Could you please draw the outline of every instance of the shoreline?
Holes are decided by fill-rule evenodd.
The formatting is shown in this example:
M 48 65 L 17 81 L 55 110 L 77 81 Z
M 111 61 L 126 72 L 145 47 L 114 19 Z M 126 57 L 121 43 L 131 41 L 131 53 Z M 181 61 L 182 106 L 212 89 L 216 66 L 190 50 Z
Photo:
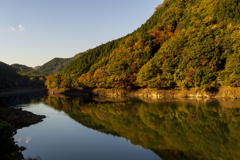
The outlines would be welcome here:
M 159 90 L 148 88 L 131 90 L 119 89 L 106 89 L 102 88 L 84 89 L 79 88 L 71 89 L 49 89 L 48 92 L 49 95 L 60 94 L 71 96 L 88 97 L 111 97 L 115 98 L 119 97 L 129 97 L 140 98 L 151 99 L 156 100 L 154 99 L 171 98 L 205 98 L 209 99 L 209 98 L 213 99 L 224 98 L 236 99 L 240 99 L 240 88 L 235 88 L 226 86 L 222 86 L 215 91 L 209 92 L 195 88 L 192 88 L 188 90 L 179 90 L 175 89 L 163 90 Z
M 36 124 L 43 121 L 44 117 L 45 118 L 47 117 L 43 115 L 37 115 L 27 111 L 22 111 L 22 109 L 16 109 L 10 108 L 0 101 L 0 121 L 6 122 L 11 125 L 14 129 L 16 135 L 17 130 L 32 125 Z M 21 146 L 20 147 L 16 144 L 14 145 L 18 146 L 18 149 L 10 153 L 8 153 L 5 155 L 0 155 L 0 159 L 9 160 L 20 160 L 24 159 L 22 152 L 22 151 L 26 149 L 25 147 Z M 12 141 L 14 141 L 13 137 L 11 137 Z M 5 146 L 0 146 L 3 147 L 7 147 Z

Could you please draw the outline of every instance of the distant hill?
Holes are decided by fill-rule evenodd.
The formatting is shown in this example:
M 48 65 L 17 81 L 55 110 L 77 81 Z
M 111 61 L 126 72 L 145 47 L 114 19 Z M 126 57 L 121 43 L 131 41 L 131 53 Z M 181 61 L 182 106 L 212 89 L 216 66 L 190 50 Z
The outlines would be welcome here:
M 14 68 L 18 69 L 16 70 L 25 71 L 30 71 L 34 69 L 32 68 L 24 65 L 18 64 L 12 64 L 11 66 Z
M 2 62 L 0 62 L 0 90 L 3 89 L 21 88 L 28 87 L 44 87 L 44 83 L 46 79 L 45 76 L 33 76 L 34 70 L 29 67 L 23 65 L 15 64 L 12 66 Z M 25 73 L 31 73 L 31 76 L 23 75 L 20 74 L 20 72 Z M 39 73 L 41 72 L 37 72 L 35 73 Z
M 33 71 L 29 67 L 21 65 L 15 64 L 12 66 L 9 65 L 2 62 L 0 62 L 0 89 L 6 89 L 22 87 L 43 87 L 44 85 L 45 77 L 35 76 L 25 76 L 18 73 L 20 72 L 31 72 Z
M 18 74 L 17 75 L 16 69 L 7 64 L 6 64 L 2 62 L 0 62 L 0 78 L 6 78 L 4 77 L 13 78 L 17 78 L 22 76 Z
M 61 71 L 71 63 L 82 55 L 87 52 L 86 50 L 86 52 L 82 52 L 75 55 L 74 57 L 70 58 L 55 58 L 46 63 L 38 68 L 37 70 L 42 72 L 49 73 L 47 74 L 52 75 Z
M 37 69 L 41 67 L 42 66 L 35 66 L 37 67 L 33 67 L 33 69 L 37 70 Z
M 51 75 L 61 71 L 74 60 L 71 58 L 54 58 L 37 69 L 37 71 L 45 72 Z
M 16 69 L 17 73 L 22 75 L 31 76 L 48 76 L 48 73 L 46 73 L 36 70 L 31 67 L 25 66 L 26 65 L 16 64 L 12 64 L 11 66 Z

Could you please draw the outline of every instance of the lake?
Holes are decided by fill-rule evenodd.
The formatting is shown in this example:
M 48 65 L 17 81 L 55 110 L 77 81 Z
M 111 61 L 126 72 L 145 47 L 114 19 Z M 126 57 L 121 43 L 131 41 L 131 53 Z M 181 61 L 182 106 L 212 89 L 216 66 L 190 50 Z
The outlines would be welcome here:
M 183 99 L 166 99 L 162 100 L 134 99 L 83 99 L 75 97 L 53 97 L 36 93 L 0 98 L 7 104 L 12 107 L 20 108 L 41 115 L 48 116 L 40 123 L 18 130 L 14 138 L 18 143 L 19 146 L 24 146 L 28 149 L 22 152 L 24 156 L 39 157 L 43 160 L 80 160 L 78 159 L 90 160 L 94 159 L 117 160 L 140 159 L 138 160 L 181 159 L 240 159 L 240 101 L 228 99 L 223 100 Z

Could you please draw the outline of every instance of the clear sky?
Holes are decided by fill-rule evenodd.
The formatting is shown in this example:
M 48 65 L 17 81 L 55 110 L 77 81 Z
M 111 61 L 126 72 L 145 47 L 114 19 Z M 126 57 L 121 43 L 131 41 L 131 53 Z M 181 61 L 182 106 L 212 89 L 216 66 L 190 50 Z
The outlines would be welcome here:
M 27 65 L 32 67 L 43 64 L 55 57 L 67 58 L 72 57 L 78 53 L 115 39 L 122 37 L 140 27 L 153 13 L 156 6 L 164 1 L 162 0 L 0 0 L 0 61 L 9 64 L 17 63 Z

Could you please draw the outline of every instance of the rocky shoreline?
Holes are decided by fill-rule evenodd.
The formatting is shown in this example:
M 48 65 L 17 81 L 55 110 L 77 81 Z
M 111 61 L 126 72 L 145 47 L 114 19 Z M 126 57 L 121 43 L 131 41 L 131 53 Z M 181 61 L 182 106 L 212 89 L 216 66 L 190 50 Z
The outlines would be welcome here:
M 151 89 L 149 88 L 132 90 L 116 89 L 105 89 L 101 88 L 87 89 L 75 88 L 77 89 L 49 89 L 48 92 L 51 95 L 58 94 L 62 94 L 70 96 L 89 97 L 115 97 L 113 98 L 122 97 L 132 97 L 139 98 L 152 99 L 173 98 L 212 98 L 210 99 L 219 98 L 223 98 L 240 99 L 240 88 L 236 88 L 224 86 L 212 91 L 206 91 L 199 89 L 194 88 L 183 90 L 176 89 L 162 90 Z
M 30 112 L 26 111 L 22 111 L 21 109 L 17 109 L 9 108 L 4 104 L 0 101 L 0 120 L 9 123 L 14 129 L 16 134 L 17 129 L 19 129 L 30 126 L 31 125 L 36 124 L 43 121 L 44 118 L 46 118 L 46 116 L 40 115 L 36 115 Z M 4 155 L 0 155 L 0 160 L 21 160 L 25 158 L 23 156 L 21 152 L 27 148 L 20 146 L 18 150 L 3 156 Z

